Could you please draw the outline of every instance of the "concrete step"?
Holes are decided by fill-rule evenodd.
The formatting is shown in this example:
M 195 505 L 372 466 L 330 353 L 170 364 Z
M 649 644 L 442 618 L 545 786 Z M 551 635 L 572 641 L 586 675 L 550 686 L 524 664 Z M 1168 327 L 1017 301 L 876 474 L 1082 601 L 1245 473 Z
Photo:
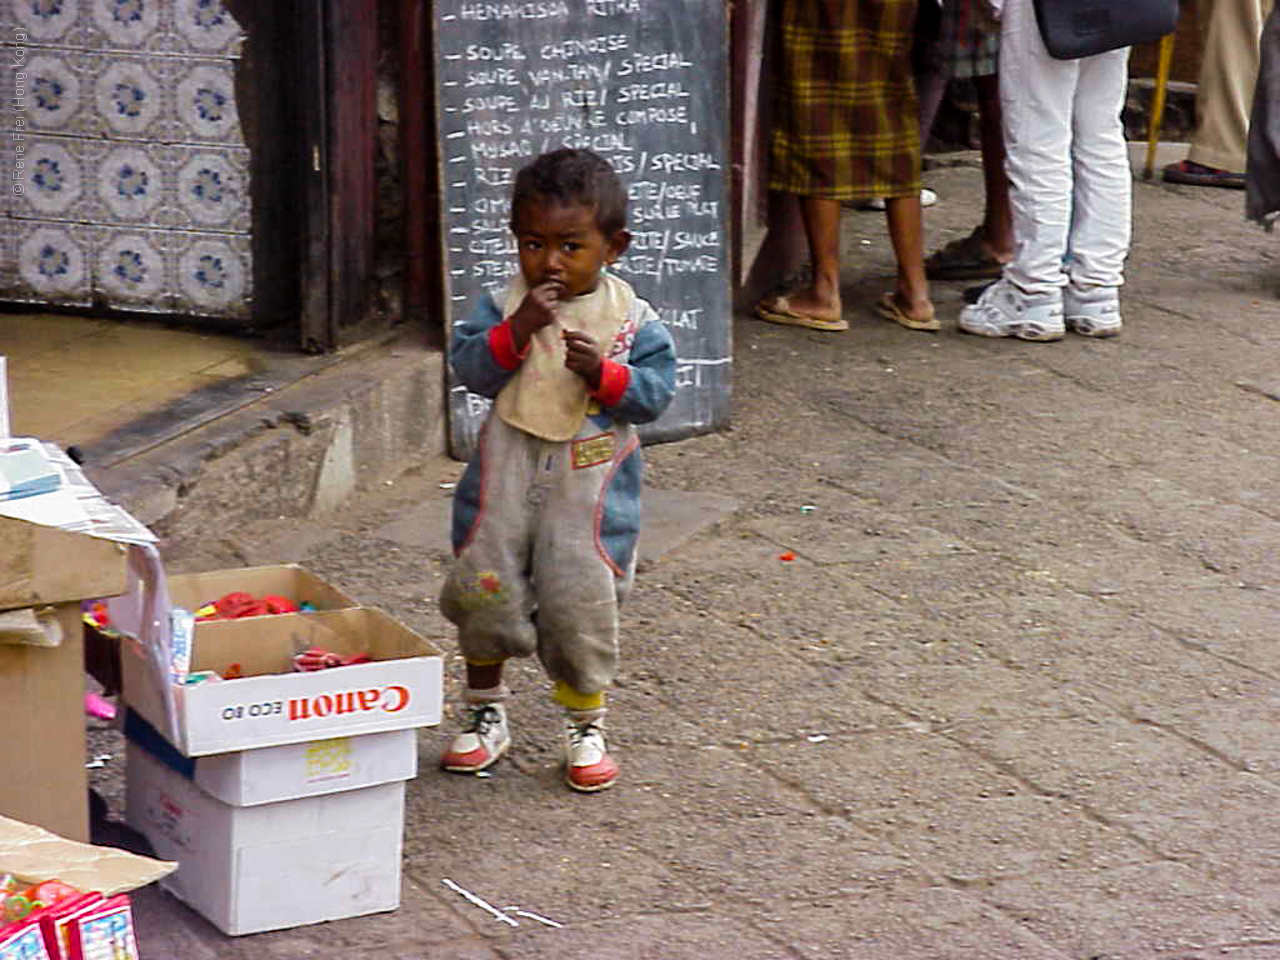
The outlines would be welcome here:
M 322 358 L 298 358 L 276 370 L 247 377 L 236 387 L 222 387 L 218 398 L 192 396 L 169 412 L 171 423 L 135 425 L 83 450 L 86 472 L 101 490 L 168 541 L 206 536 L 212 528 L 285 517 L 316 518 L 339 508 L 354 492 L 393 478 L 422 458 L 442 455 L 445 448 L 444 365 L 441 351 L 424 345 L 417 331 Z M 160 440 L 149 445 L 138 442 L 143 433 Z

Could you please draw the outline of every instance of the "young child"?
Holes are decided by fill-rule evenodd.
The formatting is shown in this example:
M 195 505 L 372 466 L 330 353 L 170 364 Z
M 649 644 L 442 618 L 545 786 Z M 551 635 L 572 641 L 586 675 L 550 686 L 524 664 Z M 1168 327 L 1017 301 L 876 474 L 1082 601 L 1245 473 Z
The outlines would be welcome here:
M 618 657 L 618 606 L 632 587 L 639 529 L 642 459 L 634 424 L 656 420 L 674 396 L 676 361 L 673 340 L 653 309 L 624 281 L 604 270 L 628 248 L 626 191 L 607 161 L 587 150 L 560 150 L 535 158 L 515 179 L 510 224 L 518 243 L 520 272 L 501 296 L 484 296 L 452 338 L 449 360 L 468 389 L 496 400 L 455 495 L 452 536 L 456 560 L 441 596 L 441 610 L 458 627 L 460 649 L 466 661 L 466 724 L 440 758 L 444 770 L 472 773 L 489 767 L 507 750 L 510 740 L 502 675 L 505 659 L 536 653 L 553 685 L 553 698 L 566 709 L 566 782 L 575 790 L 589 792 L 611 787 L 619 772 L 604 739 L 605 691 L 615 676 Z
M 1126 96 L 1128 49 L 1118 49 L 1077 60 L 1057 60 L 1049 56 L 1039 30 L 1033 0 L 988 0 L 1002 18 L 999 64 L 999 88 L 1003 112 L 1014 243 L 1013 259 L 1004 266 L 1002 278 L 984 291 L 977 302 L 961 311 L 959 329 L 978 335 L 1042 341 L 1060 340 L 1067 329 L 1089 337 L 1113 337 L 1123 330 L 1118 296 L 1131 237 L 1131 174 L 1121 115 Z

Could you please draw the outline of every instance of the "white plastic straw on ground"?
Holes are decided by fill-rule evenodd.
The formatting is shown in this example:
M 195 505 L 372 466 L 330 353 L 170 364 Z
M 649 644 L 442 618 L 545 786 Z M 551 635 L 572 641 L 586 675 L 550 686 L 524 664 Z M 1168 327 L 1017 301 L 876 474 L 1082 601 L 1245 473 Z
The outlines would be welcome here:
M 532 912 L 526 911 L 515 906 L 506 907 L 507 912 L 515 913 L 517 915 L 531 919 L 548 926 L 556 928 L 563 928 L 563 924 L 560 923 Z
M 519 926 L 518 922 L 497 909 L 481 898 L 471 893 L 447 878 L 442 878 L 442 883 L 477 906 L 485 910 L 501 921 L 512 926 Z

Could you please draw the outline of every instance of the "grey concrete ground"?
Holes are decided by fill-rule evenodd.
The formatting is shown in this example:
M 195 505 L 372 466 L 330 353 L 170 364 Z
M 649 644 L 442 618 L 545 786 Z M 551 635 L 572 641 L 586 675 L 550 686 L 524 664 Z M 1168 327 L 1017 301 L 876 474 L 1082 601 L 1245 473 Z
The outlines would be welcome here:
M 513 670 L 515 747 L 488 779 L 443 775 L 433 768 L 444 730 L 422 731 L 420 776 L 409 784 L 402 908 L 397 912 L 233 940 L 154 887 L 135 895 L 145 960 L 333 957 L 460 960 L 687 958 L 909 960 L 1258 960 L 1280 957 L 1280 565 L 1280 299 L 1279 241 L 1242 221 L 1242 194 L 1144 183 L 1136 188 L 1136 231 L 1121 339 L 1032 344 L 965 337 L 954 330 L 962 284 L 936 286 L 942 333 L 912 333 L 875 318 L 868 307 L 889 282 L 891 262 L 881 214 L 846 213 L 844 292 L 850 331 L 835 336 L 737 320 L 734 427 L 723 434 L 650 448 L 651 518 L 637 590 L 625 614 L 625 660 L 610 719 L 623 781 L 596 797 L 569 794 L 557 769 L 555 713 L 532 664 Z M 166 545 L 175 570 L 297 560 L 431 637 L 452 644 L 434 601 L 448 558 L 444 520 L 458 463 L 428 459 L 388 485 L 359 494 L 329 518 L 225 525 Z M 931 246 L 968 231 L 981 205 L 979 170 L 961 165 L 927 176 L 943 200 L 926 214 Z M 501 924 L 441 883 L 445 877 L 497 906 L 517 905 L 563 925 Z M 450 644 L 449 692 L 457 692 L 458 664 Z

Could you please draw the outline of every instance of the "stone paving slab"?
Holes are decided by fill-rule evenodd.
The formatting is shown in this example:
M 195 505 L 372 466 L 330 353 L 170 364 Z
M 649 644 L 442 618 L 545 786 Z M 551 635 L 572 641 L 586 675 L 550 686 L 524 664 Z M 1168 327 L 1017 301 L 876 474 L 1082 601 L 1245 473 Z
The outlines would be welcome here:
M 1134 865 L 1109 871 L 1083 871 L 1068 878 L 1029 875 L 1002 883 L 983 893 L 984 900 L 1008 916 L 1016 917 L 1020 926 L 1073 957 L 1103 958 L 1107 960 L 1179 960 L 1197 951 L 1214 952 L 1221 948 L 1264 942 L 1276 945 L 1280 922 L 1236 892 L 1206 879 L 1185 865 L 1167 862 Z
M 536 662 L 511 663 L 513 751 L 485 777 L 444 776 L 433 764 L 452 722 L 419 734 L 420 775 L 408 784 L 403 907 L 393 913 L 233 940 L 154 888 L 138 896 L 146 960 L 352 956 L 447 959 L 792 960 L 1269 960 L 1280 955 L 1279 853 L 1270 828 L 1280 796 L 1280 646 L 1274 642 L 1280 529 L 1275 353 L 1280 341 L 1274 238 L 1242 222 L 1238 195 L 1138 184 L 1136 240 L 1123 297 L 1126 329 L 1118 340 L 1029 344 L 964 337 L 953 328 L 963 283 L 935 287 L 943 331 L 925 336 L 875 318 L 868 306 L 893 278 L 882 216 L 846 213 L 842 292 L 852 329 L 836 336 L 735 318 L 734 419 L 729 431 L 648 449 L 650 515 L 641 574 L 623 617 L 623 660 L 608 722 L 624 780 L 603 796 L 570 796 L 559 772 L 558 715 Z M 297 560 L 436 641 L 446 652 L 446 696 L 457 697 L 463 664 L 435 599 L 448 568 L 447 515 L 460 464 L 429 459 L 364 489 L 336 512 L 298 519 L 274 493 L 255 521 L 165 543 L 175 570 Z M 928 172 L 943 201 L 926 213 L 931 245 L 969 233 L 979 209 L 978 170 L 957 166 Z M 446 877 L 494 903 L 540 914 L 565 926 L 500 923 L 441 883 Z M 237 475 L 265 478 L 285 461 L 273 445 L 268 460 Z M 119 768 L 94 774 L 109 793 Z
M 995 908 L 967 894 L 936 885 L 920 891 L 912 897 L 913 908 L 905 907 L 901 891 L 889 891 L 858 898 L 848 898 L 814 907 L 793 907 L 770 914 L 771 927 L 783 932 L 802 960 L 846 957 L 861 960 L 953 960 L 957 958 L 1009 957 L 1030 960 L 1067 960 L 1071 955 L 1038 938 Z

